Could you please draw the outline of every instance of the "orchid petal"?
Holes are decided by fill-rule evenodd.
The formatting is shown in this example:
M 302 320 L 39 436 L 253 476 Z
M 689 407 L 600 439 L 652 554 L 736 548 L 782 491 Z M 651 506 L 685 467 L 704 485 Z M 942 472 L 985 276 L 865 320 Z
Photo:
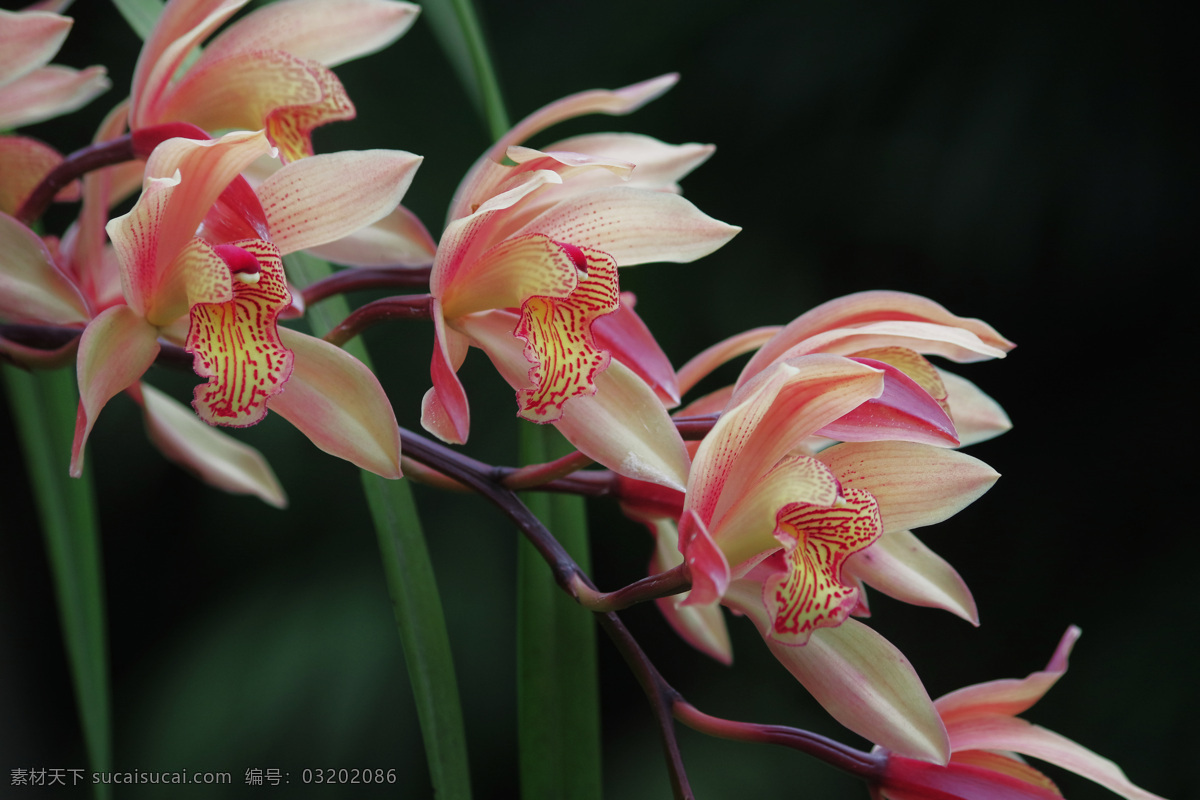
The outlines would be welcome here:
M 0 136 L 0 173 L 5 177 L 0 184 L 0 214 L 14 214 L 47 174 L 62 161 L 62 156 L 54 149 L 38 140 L 22 136 Z M 79 182 L 75 181 L 55 197 L 62 201 L 78 199 Z
M 283 392 L 271 398 L 270 409 L 284 417 L 310 439 L 319 449 L 386 478 L 400 478 L 400 435 L 391 404 L 373 373 L 358 360 L 328 342 L 281 327 L 279 332 L 283 345 L 295 353 L 294 369 Z
M 678 181 L 709 159 L 716 149 L 714 145 L 690 144 L 672 145 L 649 136 L 630 133 L 602 133 L 579 136 L 559 141 L 545 148 L 549 152 L 564 151 L 621 160 L 636 165 L 626 185 L 638 188 L 679 193 Z
M 892 364 L 871 359 L 855 357 L 852 359 L 881 370 L 885 373 L 884 388 L 879 397 L 870 399 L 820 430 L 815 434 L 842 441 L 898 440 L 953 447 L 959 443 L 953 424 L 942 405 L 919 384 Z
M 413 213 L 403 206 L 397 206 L 393 211 L 373 223 L 335 241 L 308 249 L 314 256 L 342 265 L 373 268 L 396 267 L 427 267 L 433 263 L 437 247 L 428 230 Z
M 724 664 L 732 664 L 732 649 L 723 611 L 717 603 L 689 604 L 690 591 L 671 597 L 657 598 L 656 603 L 668 622 L 684 640 L 697 649 Z M 650 574 L 657 574 L 685 563 L 678 547 L 679 535 L 675 524 L 672 520 L 660 517 L 644 520 L 655 534 L 656 548 L 650 566 Z
M 765 326 L 737 334 L 707 348 L 684 364 L 677 373 L 680 394 L 685 394 L 704 378 L 720 366 L 739 356 L 753 351 L 759 348 L 781 330 L 781 326 Z
M 148 385 L 141 384 L 140 397 L 149 437 L 165 456 L 216 488 L 235 494 L 251 494 L 278 508 L 287 507 L 286 497 L 276 477 L 259 451 L 204 423 L 187 407 Z
M 1085 777 L 1129 800 L 1165 800 L 1133 784 L 1116 764 L 1071 740 L 1056 733 L 1018 718 L 999 714 L 990 714 L 948 724 L 952 747 L 957 750 L 995 750 L 1016 752 L 1046 761 Z
M 117 305 L 101 313 L 89 323 L 80 340 L 77 361 L 77 375 L 80 394 L 80 402 L 69 473 L 74 477 L 81 476 L 86 441 L 100 412 L 109 399 L 137 381 L 154 361 L 160 349 L 157 340 L 157 330 L 130 306 Z
M 783 545 L 788 571 L 770 577 L 763 584 L 763 600 L 771 617 L 770 639 L 789 645 L 805 645 L 817 629 L 842 625 L 859 602 L 859 589 L 842 582 L 842 566 L 846 558 L 872 544 L 883 533 L 877 505 L 870 493 L 847 488 L 831 507 L 793 502 L 779 508 L 774 535 Z
M 649 329 L 635 311 L 636 297 L 630 292 L 621 292 L 619 308 L 613 313 L 600 317 L 593 322 L 591 331 L 598 348 L 607 351 L 641 377 L 653 389 L 666 408 L 672 408 L 679 405 L 680 395 L 675 372 L 669 360 Z
M 891 291 L 869 291 L 848 295 L 823 304 L 805 313 L 789 324 L 757 353 L 746 366 L 738 382 L 743 383 L 797 345 L 819 334 L 836 329 L 859 328 L 882 322 L 915 322 L 917 327 L 884 328 L 914 337 L 921 331 L 932 333 L 937 327 L 956 328 L 973 335 L 961 339 L 968 343 L 978 342 L 984 346 L 973 345 L 981 357 L 993 357 L 985 354 L 996 351 L 1005 352 L 1012 349 L 1012 343 L 1000 336 L 992 327 L 977 319 L 958 317 L 933 301 L 917 295 Z M 877 344 L 863 343 L 855 349 L 898 344 L 894 341 L 883 341 Z M 972 360 L 971 349 L 959 353 L 966 360 Z
M 193 405 L 198 416 L 209 424 L 241 427 L 256 424 L 266 415 L 269 400 L 282 391 L 293 370 L 293 354 L 281 342 L 276 327 L 277 316 L 291 301 L 278 249 L 273 244 L 259 240 L 244 240 L 223 246 L 248 255 L 261 268 L 253 282 L 232 281 L 232 298 L 222 301 L 192 300 L 191 321 L 186 348 L 194 357 L 195 373 L 209 380 L 195 388 Z
M 814 355 L 777 365 L 759 381 L 745 387 L 743 394 L 734 398 L 736 404 L 722 415 L 700 446 L 689 481 L 689 503 L 704 519 L 717 520 L 785 455 L 811 434 L 882 391 L 883 373 L 866 365 L 836 356 Z
M 715 604 L 723 597 L 730 583 L 731 573 L 729 562 L 701 519 L 694 511 L 687 509 L 682 513 L 678 535 L 678 549 L 684 561 L 688 566 L 692 587 L 682 605 L 699 606 Z
M 453 444 L 464 444 L 468 437 L 470 420 L 468 400 L 456 373 L 465 359 L 467 347 L 466 338 L 461 334 L 446 327 L 440 302 L 435 299 L 431 306 L 431 315 L 435 328 L 435 344 L 431 364 L 431 377 L 433 385 L 423 397 L 421 422 L 423 427 L 443 441 Z
M 944 765 L 950 757 L 950 744 L 944 726 L 913 667 L 899 650 L 872 629 L 853 619 L 848 619 L 836 628 L 823 628 L 815 631 L 804 646 L 790 646 L 770 638 L 771 620 L 763 603 L 761 585 L 751 579 L 732 582 L 725 599 L 725 604 L 752 618 L 773 654 L 831 715 L 847 728 L 892 751 L 914 758 Z
M 710 254 L 732 239 L 741 229 L 712 218 L 678 195 L 620 186 L 600 190 L 565 199 L 529 222 L 517 234 L 540 233 L 556 240 L 609 253 L 622 267 L 661 261 L 689 262 Z
M 845 487 L 859 488 L 870 492 L 878 500 L 885 529 L 898 531 L 931 525 L 951 517 L 986 492 L 1000 475 L 983 462 L 961 452 L 906 442 L 840 443 L 823 451 L 816 456 L 830 467 Z
M 669 74 L 616 90 L 595 90 L 578 93 L 554 102 L 540 109 L 524 119 L 498 140 L 473 166 L 459 186 L 450 205 L 450 219 L 456 219 L 471 213 L 470 205 L 480 194 L 481 177 L 490 165 L 501 162 L 509 146 L 520 144 L 550 126 L 575 117 L 595 113 L 618 115 L 630 113 L 664 93 L 679 80 L 677 74 Z
M 1081 633 L 1079 627 L 1071 626 L 1063 635 L 1046 669 L 1032 673 L 1023 679 L 1003 679 L 965 687 L 942 696 L 936 702 L 939 711 L 949 724 L 979 715 L 1016 715 L 1032 707 L 1066 672 L 1068 656 Z
M 82 107 L 111 86 L 104 67 L 94 66 L 79 70 L 57 65 L 50 65 L 36 70 L 0 88 L 0 130 L 30 125 L 72 112 Z
M 539 295 L 530 297 L 522 304 L 520 320 L 512 335 L 525 340 L 525 356 L 532 366 L 528 372 L 529 387 L 518 391 L 519 416 L 537 422 L 552 422 L 561 418 L 564 404 L 571 399 L 596 394 L 595 378 L 610 364 L 612 354 L 596 347 L 591 330 L 593 321 L 618 309 L 617 265 L 607 254 L 573 248 L 572 258 L 582 261 L 577 266 L 587 274 L 567 296 Z
M 266 179 L 256 190 L 266 214 L 272 240 L 285 254 L 334 241 L 383 218 L 396 209 L 423 158 L 402 151 L 373 150 L 369 151 L 349 151 L 317 156 L 286 165 Z
M 235 53 L 265 50 L 281 50 L 331 67 L 381 50 L 403 35 L 417 18 L 420 8 L 410 3 L 387 0 L 343 0 L 333 5 L 326 0 L 287 0 L 256 9 L 221 33 L 206 46 L 202 61 L 221 58 Z
M 882 782 L 883 797 L 889 800 L 1062 800 L 1062 796 L 1043 774 L 1007 756 L 979 753 L 991 757 L 990 766 L 1003 766 L 1005 771 L 958 762 L 958 753 L 954 754 L 949 764 L 945 766 L 889 755 Z M 996 765 L 998 761 L 1008 762 L 1003 765 Z
M 89 316 L 86 302 L 75 286 L 58 268 L 42 240 L 29 229 L 8 215 L 0 213 L 0 319 L 8 321 L 25 321 L 59 325 L 88 322 Z
M 60 49 L 73 24 L 73 20 L 57 14 L 40 11 L 27 11 L 18 12 L 0 9 L 0 87 L 8 84 L 49 62 Z
M 462 266 L 440 296 L 445 316 L 451 320 L 468 314 L 486 310 L 519 307 L 532 296 L 566 298 L 580 285 L 579 271 L 567 249 L 561 244 L 541 235 L 528 235 L 504 240 L 478 258 Z
M 685 446 L 667 412 L 652 390 L 636 374 L 614 359 L 595 379 L 596 394 L 572 398 L 555 426 L 582 453 L 619 474 L 681 490 L 686 485 L 690 460 Z M 522 344 L 512 333 L 517 321 L 512 313 L 496 311 L 468 316 L 460 321 L 460 328 L 486 353 L 508 383 L 518 390 L 527 386 L 529 365 Z
M 874 588 L 898 600 L 920 606 L 942 608 L 978 626 L 979 622 L 976 605 L 965 583 L 955 570 L 908 531 L 887 531 L 874 545 L 850 557 L 845 566 L 846 572 L 861 579 Z
M 130 124 L 132 128 L 142 128 L 159 120 L 159 107 L 170 86 L 171 80 L 189 53 L 249 0 L 176 0 L 165 6 L 140 54 L 135 68 L 131 91 Z
M 939 369 L 938 372 L 947 391 L 947 400 L 961 446 L 966 446 L 993 438 L 1011 429 L 1012 423 L 1000 404 L 982 391 L 973 383 L 955 374 Z

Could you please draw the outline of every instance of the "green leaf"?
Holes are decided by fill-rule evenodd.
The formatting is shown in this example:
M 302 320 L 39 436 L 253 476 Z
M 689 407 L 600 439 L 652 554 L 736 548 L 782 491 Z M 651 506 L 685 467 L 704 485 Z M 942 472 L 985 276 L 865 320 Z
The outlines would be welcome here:
M 147 39 L 163 9 L 164 5 L 163 0 L 113 0 L 114 5 L 139 37 L 143 40 Z
M 462 82 L 472 103 L 487 125 L 493 139 L 499 139 L 510 127 L 496 74 L 471 0 L 426 0 L 422 5 L 424 16 L 428 19 L 436 37 Z
M 449 638 L 431 561 L 408 481 L 389 481 L 366 471 L 362 473 L 364 491 L 373 517 L 385 575 L 417 707 L 432 785 L 439 800 L 464 800 L 470 797 L 470 774 L 461 709 Z M 333 273 L 328 263 L 302 252 L 285 256 L 288 277 L 298 288 Z M 334 296 L 308 307 L 306 316 L 318 336 L 330 330 L 350 312 L 344 297 Z M 344 348 L 370 368 L 369 356 L 360 338 L 350 340 Z
M 528 800 L 549 797 L 583 800 L 598 800 L 601 796 L 601 745 L 594 617 L 558 587 L 548 566 L 526 539 L 520 540 L 518 558 L 518 716 L 522 796 Z M 585 572 L 589 570 L 588 534 L 583 499 L 574 495 L 530 493 L 522 497 Z M 570 451 L 563 439 L 551 426 L 521 425 L 521 463 L 540 463 Z
M 83 478 L 71 479 L 68 470 L 76 417 L 77 393 L 72 369 L 30 373 L 4 364 L 3 374 L 43 531 L 57 597 L 63 635 L 77 697 L 88 758 L 92 771 L 112 771 L 111 710 L 102 565 L 90 471 L 85 469 Z M 96 798 L 110 797 L 110 785 L 94 784 Z

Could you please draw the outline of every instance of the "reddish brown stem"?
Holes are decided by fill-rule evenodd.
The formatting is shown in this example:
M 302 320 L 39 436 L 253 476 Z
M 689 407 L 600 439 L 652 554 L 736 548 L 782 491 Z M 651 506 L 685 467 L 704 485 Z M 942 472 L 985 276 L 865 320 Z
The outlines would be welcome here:
M 113 140 L 85 147 L 69 155 L 45 176 L 13 216 L 23 224 L 30 226 L 43 215 L 55 196 L 73 181 L 85 174 L 100 168 L 130 161 L 136 157 L 131 135 L 126 135 Z
M 337 326 L 327 333 L 324 339 L 336 345 L 341 346 L 373 325 L 384 321 L 429 319 L 431 299 L 430 295 L 416 295 L 386 298 L 367 304 L 356 309 Z
M 310 306 L 328 297 L 346 292 L 384 288 L 388 289 L 407 288 L 428 289 L 430 273 L 430 267 L 420 268 L 374 269 L 358 268 L 342 270 L 309 285 L 302 292 L 304 304 Z

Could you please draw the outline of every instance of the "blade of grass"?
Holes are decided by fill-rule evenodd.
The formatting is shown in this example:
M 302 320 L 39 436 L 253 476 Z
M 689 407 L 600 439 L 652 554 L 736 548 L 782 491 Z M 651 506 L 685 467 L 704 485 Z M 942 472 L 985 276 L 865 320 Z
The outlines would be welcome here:
M 54 581 L 65 645 L 75 689 L 89 764 L 93 771 L 109 772 L 112 768 L 111 713 L 103 571 L 90 469 L 79 479 L 72 479 L 68 472 L 76 412 L 77 396 L 73 373 L 67 369 L 32 374 L 4 364 L 3 375 L 41 524 Z M 96 783 L 94 797 L 110 798 L 110 785 Z
M 518 722 L 522 796 L 528 800 L 550 797 L 597 800 L 601 797 L 600 728 L 594 617 L 558 588 L 546 563 L 525 539 L 520 539 L 518 559 Z M 560 494 L 528 493 L 522 498 L 559 540 L 585 572 L 590 570 L 587 527 L 582 497 Z M 563 439 L 551 426 L 521 425 L 520 440 L 522 464 L 543 462 L 568 452 Z
M 510 127 L 498 81 L 476 13 L 471 0 L 426 0 L 422 5 L 424 14 L 429 21 L 434 33 L 463 84 L 472 103 L 487 125 L 492 139 L 499 139 Z
M 113 0 L 114 5 L 138 36 L 144 40 L 148 37 L 163 9 L 164 5 L 163 0 Z
M 448 633 L 431 561 L 409 484 L 406 480 L 390 481 L 364 471 L 362 475 L 364 490 L 374 522 L 386 578 L 419 717 L 432 784 L 439 800 L 465 800 L 470 797 L 470 776 L 461 708 Z M 328 263 L 301 252 L 284 257 L 289 279 L 300 288 L 333 273 Z M 310 306 L 306 315 L 317 336 L 326 333 L 350 313 L 345 299 L 340 294 Z M 360 338 L 349 341 L 344 348 L 370 368 L 369 356 Z

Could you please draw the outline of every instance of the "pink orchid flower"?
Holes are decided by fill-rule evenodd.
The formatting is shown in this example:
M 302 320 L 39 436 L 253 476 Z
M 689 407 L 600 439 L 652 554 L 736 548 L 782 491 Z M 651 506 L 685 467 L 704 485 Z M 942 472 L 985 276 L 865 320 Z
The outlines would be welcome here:
M 311 130 L 330 121 L 353 119 L 356 110 L 330 67 L 382 49 L 402 35 L 417 17 L 417 5 L 389 0 L 283 0 L 258 9 L 229 27 L 207 45 L 201 56 L 179 73 L 189 55 L 249 0 L 169 0 L 146 42 L 135 67 L 128 124 L 134 130 L 169 122 L 185 121 L 208 131 L 263 129 L 285 163 L 312 154 Z
M 79 472 L 87 436 L 105 402 L 136 382 L 159 354 L 158 338 L 183 344 L 194 356 L 195 372 L 209 381 L 197 387 L 192 407 L 209 424 L 243 426 L 259 422 L 270 407 L 288 419 L 321 449 L 386 477 L 399 477 L 399 436 L 391 406 L 373 374 L 355 359 L 324 341 L 275 325 L 279 314 L 291 301 L 281 263 L 282 255 L 338 238 L 386 214 L 397 205 L 421 159 L 398 151 L 347 152 L 313 157 L 286 166 L 253 192 L 238 173 L 255 159 L 272 151 L 264 133 L 235 132 L 216 140 L 171 139 L 158 146 L 147 161 L 145 190 L 132 210 L 107 224 L 117 254 L 126 304 L 112 306 L 90 320 L 79 344 L 78 367 L 81 402 L 72 463 L 73 474 Z
M 69 18 L 45 11 L 31 10 L 16 12 L 0 10 L 0 131 L 40 122 L 78 109 L 110 87 L 104 68 L 96 66 L 81 71 L 47 63 L 58 51 L 74 21 Z M 0 136 L 0 213 L 12 214 L 47 173 L 61 161 L 61 156 L 52 148 L 32 138 L 21 136 Z M 78 194 L 78 185 L 71 185 L 55 199 L 74 200 Z
M 1061 800 L 1062 794 L 1049 778 L 1014 754 L 1038 758 L 1087 778 L 1129 800 L 1164 800 L 1160 797 L 1133 784 L 1115 763 L 1060 735 L 1015 716 L 1032 707 L 1066 673 L 1068 656 L 1081 631 L 1072 625 L 1064 635 L 1045 670 L 1033 673 L 1021 680 L 1001 680 L 970 686 L 942 696 L 934 704 L 948 731 L 951 753 L 948 764 L 936 765 L 890 753 L 882 776 L 870 791 L 874 800 Z
M 470 430 L 467 398 L 456 374 L 470 344 L 482 348 L 516 391 L 520 417 L 554 425 L 583 453 L 621 474 L 683 488 L 688 457 L 663 404 L 678 402 L 671 366 L 618 288 L 618 268 L 655 261 L 691 261 L 716 250 L 740 230 L 706 216 L 678 194 L 678 180 L 710 155 L 713 148 L 699 145 L 670 146 L 644 136 L 609 134 L 571 139 L 540 151 L 519 146 L 527 137 L 559 121 L 588 113 L 628 113 L 674 84 L 674 75 L 619 90 L 587 92 L 553 103 L 522 121 L 477 163 L 457 191 L 437 252 L 430 281 L 436 338 L 431 370 L 433 386 L 424 399 L 422 425 L 447 442 L 464 443 Z

